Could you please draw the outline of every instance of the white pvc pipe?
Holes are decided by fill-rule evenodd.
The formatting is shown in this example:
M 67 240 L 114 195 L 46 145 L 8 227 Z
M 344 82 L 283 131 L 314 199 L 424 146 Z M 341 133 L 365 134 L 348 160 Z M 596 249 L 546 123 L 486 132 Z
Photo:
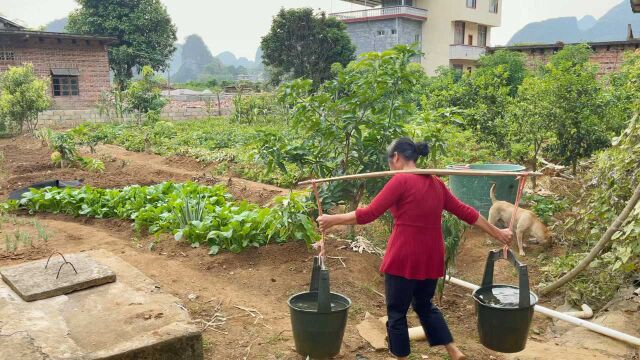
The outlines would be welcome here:
M 534 310 L 535 311 L 550 317 L 568 322 L 580 326 L 597 333 L 631 344 L 637 347 L 640 347 L 640 338 L 629 335 L 594 323 L 571 316 L 539 305 L 535 305 Z M 447 277 L 447 281 L 451 283 L 474 291 L 480 287 L 471 283 L 452 277 Z

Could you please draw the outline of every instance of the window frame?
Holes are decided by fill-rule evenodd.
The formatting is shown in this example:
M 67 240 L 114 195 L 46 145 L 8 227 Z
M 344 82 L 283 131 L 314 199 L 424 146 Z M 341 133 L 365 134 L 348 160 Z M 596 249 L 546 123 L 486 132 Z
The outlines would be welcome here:
M 383 29 L 379 29 L 381 30 L 377 30 L 377 36 L 384 36 L 386 35 L 386 31 Z
M 493 14 L 498 14 L 499 10 L 499 1 L 501 0 L 490 0 L 489 7 L 489 12 Z
M 477 0 L 466 0 L 466 7 L 472 9 L 476 9 L 477 7 Z
M 78 96 L 80 95 L 79 86 L 79 75 L 52 75 L 52 97 L 67 97 Z
M 455 21 L 454 24 L 454 45 L 464 45 L 465 43 L 466 27 L 466 22 L 462 21 Z M 458 31 L 460 30 L 461 32 Z
M 478 31 L 477 46 L 482 47 L 487 47 L 488 45 L 488 26 L 484 25 L 478 25 Z

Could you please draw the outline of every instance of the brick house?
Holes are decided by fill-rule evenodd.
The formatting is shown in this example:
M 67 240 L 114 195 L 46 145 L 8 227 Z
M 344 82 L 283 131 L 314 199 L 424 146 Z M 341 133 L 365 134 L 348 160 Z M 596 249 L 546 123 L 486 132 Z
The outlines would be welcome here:
M 94 108 L 102 91 L 110 90 L 110 78 L 108 56 L 108 46 L 116 41 L 116 38 L 36 31 L 28 30 L 21 26 L 4 18 L 0 17 L 0 72 L 5 71 L 11 66 L 20 66 L 26 63 L 32 63 L 37 75 L 49 82 L 49 90 L 53 103 L 52 108 L 62 110 L 80 110 Z
M 618 71 L 624 62 L 624 56 L 626 52 L 640 50 L 640 39 L 628 38 L 630 39 L 619 41 L 595 42 L 586 43 L 594 50 L 589 61 L 598 65 L 599 69 L 598 75 L 602 76 L 610 73 Z M 489 48 L 490 53 L 503 49 L 520 52 L 526 56 L 526 60 L 527 66 L 531 69 L 547 63 L 553 55 L 567 45 L 577 45 L 575 44 L 566 44 L 560 42 L 553 44 L 538 44 L 524 45 L 502 46 Z

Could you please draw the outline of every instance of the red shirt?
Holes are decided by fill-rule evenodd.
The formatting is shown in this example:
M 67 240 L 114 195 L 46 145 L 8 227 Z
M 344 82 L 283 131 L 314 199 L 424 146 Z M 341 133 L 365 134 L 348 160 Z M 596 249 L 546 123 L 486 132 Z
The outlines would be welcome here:
M 444 276 L 444 264 L 445 250 L 441 225 L 442 217 L 442 211 L 446 210 L 469 224 L 474 224 L 479 216 L 478 211 L 462 202 L 454 196 L 440 179 L 434 176 L 430 176 L 407 174 L 398 174 L 391 178 L 381 191 L 366 208 L 360 208 L 356 210 L 357 224 L 366 224 L 372 222 L 389 209 L 394 219 L 394 225 L 381 266 L 380 271 L 388 274 L 416 280 L 437 279 Z

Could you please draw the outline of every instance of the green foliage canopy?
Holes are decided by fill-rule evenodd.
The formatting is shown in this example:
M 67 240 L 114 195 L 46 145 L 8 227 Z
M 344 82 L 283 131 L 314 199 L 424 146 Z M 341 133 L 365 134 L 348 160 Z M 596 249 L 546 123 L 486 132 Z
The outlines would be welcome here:
M 109 59 L 110 67 L 114 71 L 115 81 L 122 88 L 127 81 L 132 78 L 134 68 L 142 68 L 145 64 L 157 71 L 166 69 L 167 63 L 175 50 L 176 34 L 176 28 L 167 12 L 166 7 L 158 0 L 76 0 L 80 7 L 69 16 L 68 30 L 74 33 L 94 35 L 113 36 L 117 37 L 118 42 L 109 47 Z
M 48 84 L 44 81 L 38 78 L 34 72 L 31 63 L 20 67 L 11 67 L 0 74 L 0 119 L 2 122 L 3 131 L 15 129 L 22 131 L 26 124 L 29 131 L 34 131 L 37 125 L 38 114 L 48 108 L 51 101 L 47 94 L 48 90 Z
M 331 66 L 335 63 L 346 65 L 354 59 L 355 48 L 346 32 L 346 25 L 334 17 L 328 17 L 323 13 L 315 14 L 312 8 L 301 8 L 299 9 L 283 9 L 275 16 L 269 33 L 262 38 L 261 45 L 263 52 L 263 64 L 275 69 L 271 74 L 278 80 L 283 75 L 290 74 L 293 79 L 304 78 L 313 80 L 317 84 L 331 77 Z

